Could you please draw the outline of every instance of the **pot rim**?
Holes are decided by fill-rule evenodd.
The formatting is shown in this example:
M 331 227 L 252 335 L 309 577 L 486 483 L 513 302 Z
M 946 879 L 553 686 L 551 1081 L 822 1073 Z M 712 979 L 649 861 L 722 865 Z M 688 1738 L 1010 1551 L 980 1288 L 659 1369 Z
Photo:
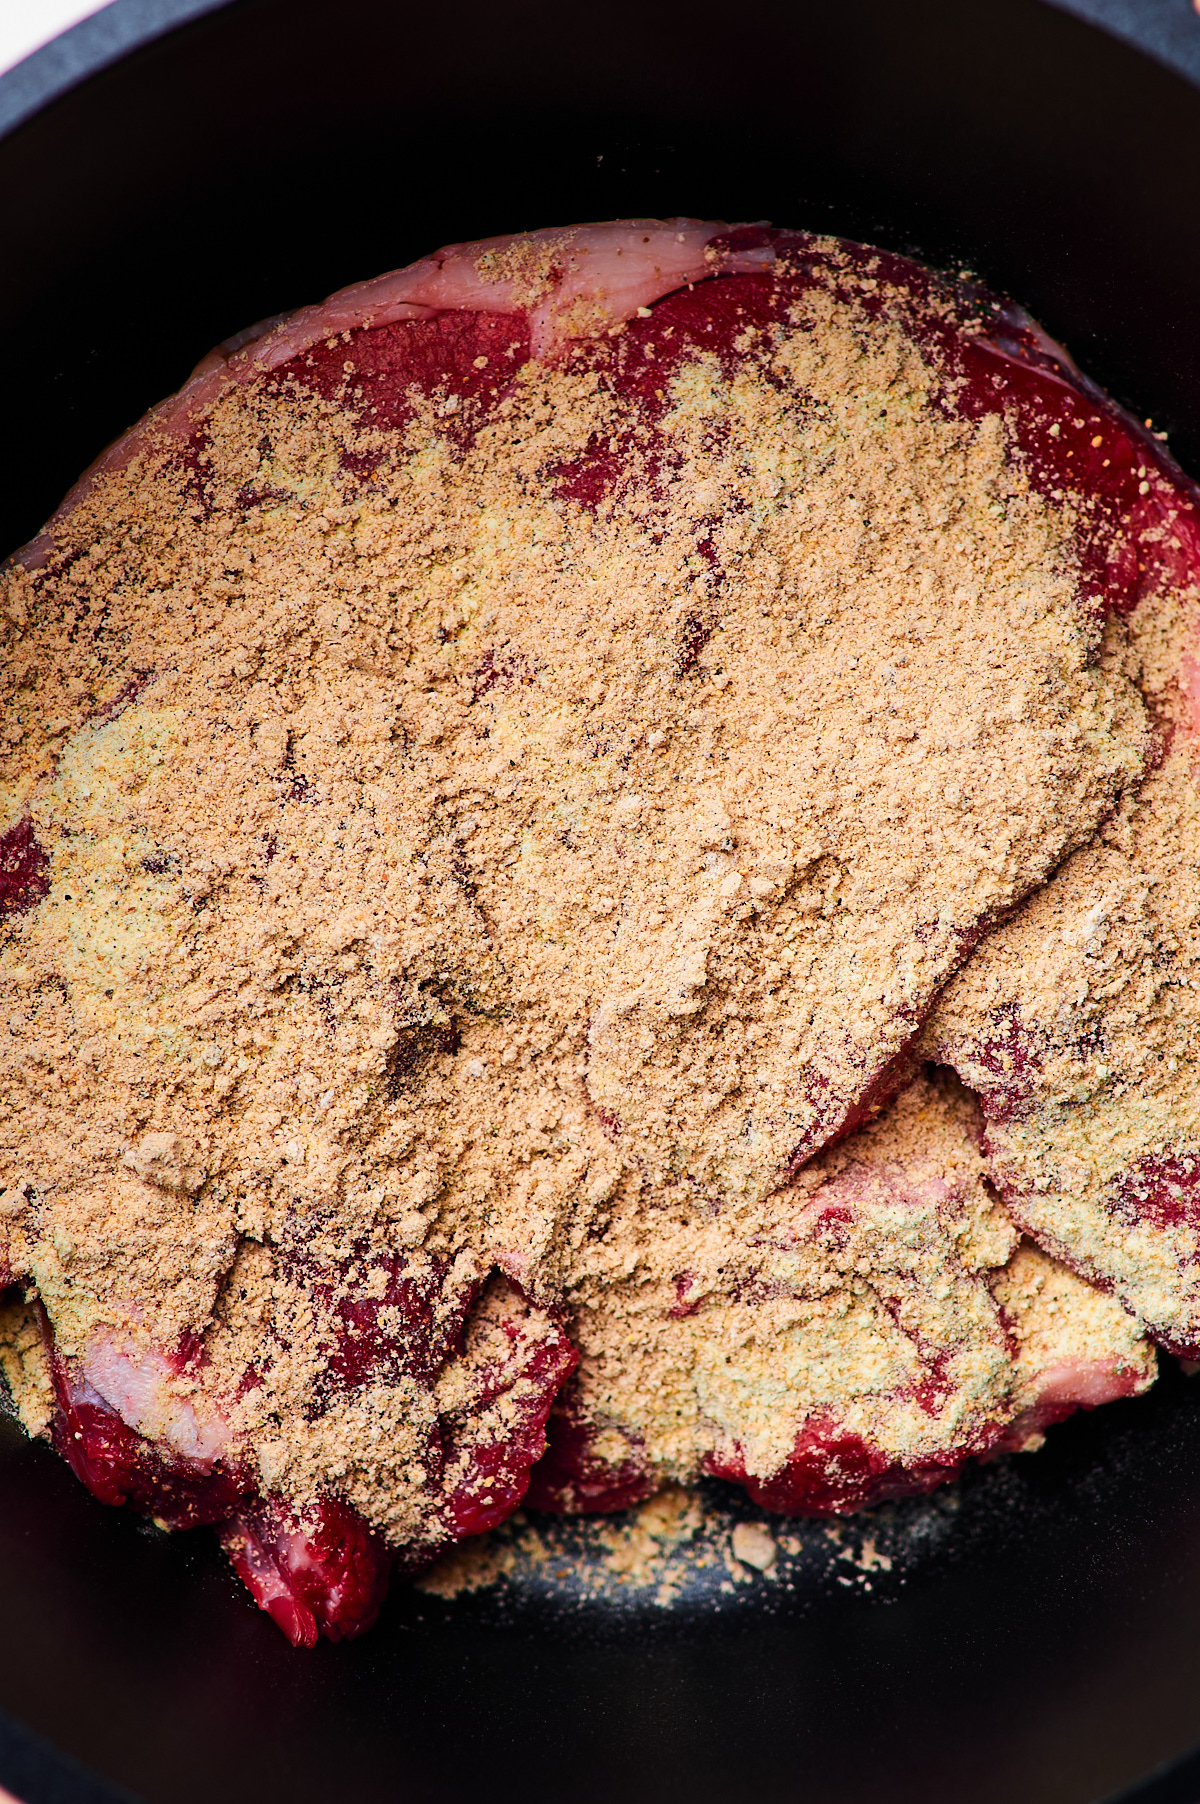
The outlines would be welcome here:
M 0 139 L 13 132 L 38 112 L 81 83 L 167 33 L 230 4 L 234 0 L 109 0 L 99 11 L 73 25 L 0 75 Z

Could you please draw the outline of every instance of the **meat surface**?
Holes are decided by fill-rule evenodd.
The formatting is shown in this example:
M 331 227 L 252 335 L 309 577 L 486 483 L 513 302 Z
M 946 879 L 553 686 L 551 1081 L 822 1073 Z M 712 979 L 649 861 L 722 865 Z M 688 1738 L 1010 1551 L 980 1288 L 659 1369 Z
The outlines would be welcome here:
M 1019 1238 L 985 1181 L 975 1107 L 946 1074 L 920 1075 L 877 1121 L 810 1163 L 793 1185 L 759 1207 L 699 1224 L 645 1227 L 670 1243 L 676 1275 L 654 1286 L 638 1267 L 627 1275 L 598 1259 L 572 1310 L 583 1362 L 556 1408 L 546 1456 L 533 1475 L 529 1504 L 566 1513 L 619 1508 L 662 1487 L 710 1472 L 744 1485 L 758 1504 L 786 1513 L 833 1514 L 929 1489 L 952 1477 L 968 1458 L 1035 1444 L 1044 1427 L 1074 1410 L 1144 1390 L 1156 1372 L 1152 1349 L 1127 1313 Z
M 295 1646 L 313 1647 L 320 1636 L 336 1641 L 353 1638 L 373 1626 L 385 1594 L 391 1559 L 387 1549 L 359 1515 L 338 1499 L 322 1498 L 300 1510 L 272 1498 L 258 1500 L 224 1520 L 220 1538 L 236 1571 L 258 1603 Z
M 1152 1370 L 1138 1321 L 1171 1346 L 1191 1280 L 1190 1141 L 1144 1135 L 1104 1264 L 1075 1216 L 1047 1215 L 1009 1140 L 1046 1127 L 1021 984 L 1035 964 L 992 965 L 1090 859 L 1127 860 L 1145 835 L 1183 845 L 1168 915 L 1151 913 L 1127 1014 L 1150 1007 L 1169 1063 L 1181 1014 L 1161 1006 L 1164 939 L 1188 892 L 1183 697 L 1200 692 L 1181 621 L 1195 556 L 1195 496 L 1162 449 L 1010 303 L 886 253 L 803 234 L 676 219 L 566 228 L 458 246 L 241 334 L 102 457 L 3 577 L 8 748 L 0 779 L 0 979 L 14 1039 L 0 1121 L 0 1238 L 26 1299 L 5 1307 L 4 1365 L 28 1427 L 49 1434 L 93 1493 L 177 1527 L 211 1521 L 258 1602 L 298 1645 L 360 1633 L 374 1619 L 390 1572 L 497 1524 L 521 1502 L 562 1391 L 529 1498 L 546 1508 L 613 1508 L 702 1469 L 736 1478 L 771 1507 L 837 1511 L 939 1482 L 970 1456 L 1028 1443 L 1068 1409 L 1142 1389 Z M 984 1170 L 956 1099 L 918 1060 L 950 1063 L 981 1093 L 991 1164 Z M 984 1036 L 959 1001 L 985 982 Z
M 1200 1094 L 1196 1077 L 1200 1032 L 1196 923 L 1200 878 L 1200 832 L 1189 683 L 1200 590 L 1200 559 L 1190 582 L 1140 606 L 1133 620 L 1132 648 L 1160 722 L 1162 754 L 1136 794 L 1128 798 L 1095 843 L 1075 855 L 1020 915 L 986 942 L 948 990 L 928 1030 L 929 1045 L 953 1064 L 982 1099 L 993 1175 L 1015 1220 L 1058 1258 L 1120 1298 L 1161 1344 L 1190 1358 L 1200 1353 Z
M 28 567 L 38 567 L 49 556 L 53 528 L 89 491 L 96 476 L 119 471 L 163 434 L 187 442 L 202 425 L 204 411 L 231 384 L 251 383 L 323 344 L 328 348 L 345 332 L 357 337 L 396 324 L 466 316 L 467 321 L 511 318 L 534 357 L 553 358 L 576 340 L 593 338 L 618 326 L 662 295 L 717 274 L 742 272 L 772 265 L 775 253 L 767 244 L 735 248 L 721 239 L 721 222 L 636 220 L 546 230 L 448 246 L 406 268 L 346 287 L 321 303 L 251 326 L 204 357 L 184 387 L 104 452 L 68 496 L 43 533 L 19 554 Z M 414 373 L 402 356 L 400 380 Z
M 442 1266 L 417 1274 L 389 1259 L 335 1272 L 292 1260 L 274 1281 L 275 1320 L 255 1337 L 256 1368 L 244 1375 L 243 1388 L 270 1388 L 272 1361 L 309 1362 L 302 1492 L 311 1502 L 293 1503 L 296 1473 L 277 1460 L 271 1489 L 238 1451 L 238 1402 L 206 1396 L 206 1366 L 197 1348 L 172 1358 L 98 1338 L 81 1362 L 64 1359 L 42 1314 L 56 1402 L 49 1426 L 54 1445 L 100 1502 L 134 1505 L 171 1530 L 217 1522 L 232 1563 L 260 1605 L 298 1646 L 353 1637 L 372 1625 L 382 1601 L 396 1550 L 407 1567 L 420 1567 L 463 1536 L 482 1533 L 502 1522 L 523 1500 L 530 1469 L 543 1452 L 550 1403 L 577 1358 L 561 1327 L 526 1303 L 505 1279 L 456 1287 Z M 359 1475 L 345 1469 L 357 1413 L 367 1432 L 386 1439 L 385 1470 L 373 1475 L 389 1533 L 386 1541 L 349 1499 Z M 235 1341 L 244 1333 L 237 1302 L 262 1300 L 245 1270 L 228 1291 L 218 1334 Z M 341 1476 L 340 1496 L 326 1488 L 333 1472 Z

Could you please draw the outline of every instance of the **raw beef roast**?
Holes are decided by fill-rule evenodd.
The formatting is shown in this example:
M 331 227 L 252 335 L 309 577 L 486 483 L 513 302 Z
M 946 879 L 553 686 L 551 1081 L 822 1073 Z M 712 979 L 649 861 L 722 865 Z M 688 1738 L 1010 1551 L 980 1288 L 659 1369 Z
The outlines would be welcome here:
M 973 284 L 865 247 L 799 233 L 677 219 L 563 228 L 457 246 L 240 335 L 104 455 L 0 579 L 4 698 L 0 772 L 0 1193 L 4 1370 L 27 1428 L 49 1437 L 96 1496 L 178 1528 L 211 1522 L 255 1598 L 296 1644 L 357 1634 L 373 1622 L 394 1560 L 411 1569 L 518 1507 L 611 1510 L 706 1471 L 736 1480 L 769 1509 L 831 1513 L 939 1484 L 971 1456 L 1034 1445 L 1049 1422 L 1150 1382 L 1150 1343 L 1200 1353 L 1194 1027 L 1197 828 L 1192 756 L 1200 539 L 1196 494 L 1155 437 L 1112 404 L 1023 313 Z

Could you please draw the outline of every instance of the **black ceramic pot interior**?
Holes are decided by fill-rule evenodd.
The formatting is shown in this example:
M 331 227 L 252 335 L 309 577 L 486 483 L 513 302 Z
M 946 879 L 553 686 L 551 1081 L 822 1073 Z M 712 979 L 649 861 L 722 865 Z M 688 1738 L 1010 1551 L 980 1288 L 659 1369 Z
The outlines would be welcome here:
M 1169 431 L 1181 461 L 1200 471 L 1200 91 L 1036 0 L 745 0 L 618 0 L 598 12 L 537 0 L 441 8 L 375 0 L 239 0 L 94 77 L 0 143 L 0 318 L 6 343 L 0 553 L 29 538 L 96 450 L 180 381 L 207 347 L 243 325 L 457 239 L 574 219 L 677 212 L 829 229 L 974 270 L 1022 299 L 1116 395 Z M 1042 1454 L 973 1473 L 955 1491 L 879 1518 L 898 1558 L 877 1587 L 841 1583 L 809 1535 L 788 1589 L 763 1583 L 623 1613 L 555 1598 L 537 1585 L 447 1605 L 398 1587 L 377 1630 L 359 1644 L 296 1654 L 235 1587 L 206 1534 L 169 1538 L 91 1502 L 49 1452 L 0 1435 L 0 1701 L 18 1720 L 151 1804 L 488 1801 L 530 1804 L 759 1804 L 1079 1804 L 1111 1795 L 1200 1738 L 1200 1391 L 1173 1368 L 1151 1397 L 1063 1425 Z M 0 1733 L 0 1778 L 37 1804 L 102 1794 Z

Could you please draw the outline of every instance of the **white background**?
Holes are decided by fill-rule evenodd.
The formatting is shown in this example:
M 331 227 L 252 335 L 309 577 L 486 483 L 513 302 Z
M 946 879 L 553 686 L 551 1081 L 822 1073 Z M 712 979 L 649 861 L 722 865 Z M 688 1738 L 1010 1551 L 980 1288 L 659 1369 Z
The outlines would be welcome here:
M 0 0 L 0 73 L 79 20 L 99 10 L 103 0 Z

